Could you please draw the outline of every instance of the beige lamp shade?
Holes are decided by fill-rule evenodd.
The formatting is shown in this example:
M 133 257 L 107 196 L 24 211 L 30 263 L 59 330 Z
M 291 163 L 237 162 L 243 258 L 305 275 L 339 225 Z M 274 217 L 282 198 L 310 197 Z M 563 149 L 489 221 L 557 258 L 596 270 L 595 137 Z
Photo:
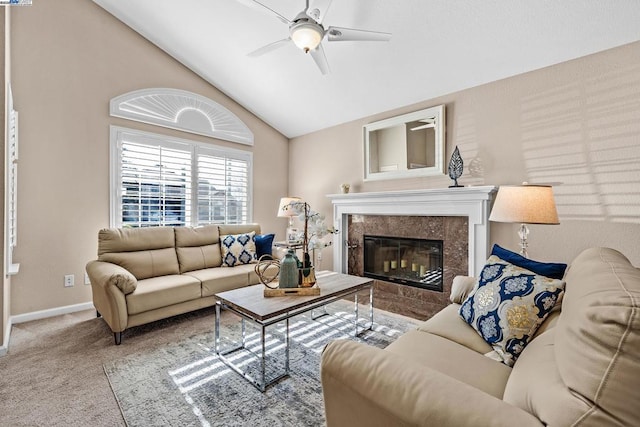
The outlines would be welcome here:
M 302 201 L 299 197 L 282 197 L 280 200 L 277 216 L 280 217 L 292 217 L 297 215 L 293 209 L 284 209 L 292 202 Z
M 554 200 L 553 191 L 551 186 L 538 185 L 521 185 L 517 186 L 500 186 L 490 215 L 489 220 L 497 222 L 532 224 L 559 224 L 559 220 Z

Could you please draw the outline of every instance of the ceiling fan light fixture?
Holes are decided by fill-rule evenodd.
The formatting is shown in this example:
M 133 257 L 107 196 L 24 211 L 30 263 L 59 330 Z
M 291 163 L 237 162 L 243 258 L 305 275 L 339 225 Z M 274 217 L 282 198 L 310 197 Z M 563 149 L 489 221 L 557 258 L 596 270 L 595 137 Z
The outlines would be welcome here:
M 304 51 L 307 52 L 316 48 L 320 43 L 324 35 L 324 31 L 320 25 L 306 21 L 302 21 L 294 24 L 290 29 L 290 36 L 295 45 Z

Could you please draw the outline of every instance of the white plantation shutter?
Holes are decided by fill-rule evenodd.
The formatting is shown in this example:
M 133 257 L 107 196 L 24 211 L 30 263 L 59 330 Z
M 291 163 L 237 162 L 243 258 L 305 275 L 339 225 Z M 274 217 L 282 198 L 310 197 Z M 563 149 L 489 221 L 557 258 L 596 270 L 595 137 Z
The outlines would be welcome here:
M 247 154 L 223 152 L 200 147 L 197 154 L 198 184 L 198 201 L 197 206 L 198 214 L 197 225 L 215 223 L 240 224 L 248 222 L 249 204 L 250 158 Z
M 9 275 L 17 274 L 19 270 L 19 264 L 13 262 L 13 251 L 17 244 L 17 201 L 18 159 L 18 112 L 13 109 L 13 99 L 11 86 L 9 84 L 7 94 L 7 102 L 6 131 L 7 145 L 5 155 L 6 162 L 5 167 L 6 190 L 5 195 L 6 216 L 5 227 L 6 236 L 5 243 L 5 262 L 6 268 L 5 273 Z
M 251 153 L 233 149 L 213 148 L 209 145 L 148 133 L 112 127 L 112 188 L 117 190 L 112 192 L 112 226 L 120 227 L 124 226 L 135 227 L 155 226 L 198 225 L 216 223 L 236 224 L 250 222 L 250 193 L 252 160 Z
M 17 179 L 18 143 L 18 112 L 14 110 L 9 110 L 9 121 L 8 156 L 8 162 L 7 166 L 8 178 L 8 183 L 7 187 L 8 193 L 8 216 L 7 220 L 8 226 L 8 242 L 11 249 L 17 245 Z

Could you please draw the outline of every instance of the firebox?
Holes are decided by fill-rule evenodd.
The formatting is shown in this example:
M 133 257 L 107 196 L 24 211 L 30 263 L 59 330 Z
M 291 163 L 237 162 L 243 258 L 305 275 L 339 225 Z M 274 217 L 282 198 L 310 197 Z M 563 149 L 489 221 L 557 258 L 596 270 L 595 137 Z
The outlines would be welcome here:
M 412 238 L 364 235 L 364 276 L 376 279 L 443 292 L 443 241 Z

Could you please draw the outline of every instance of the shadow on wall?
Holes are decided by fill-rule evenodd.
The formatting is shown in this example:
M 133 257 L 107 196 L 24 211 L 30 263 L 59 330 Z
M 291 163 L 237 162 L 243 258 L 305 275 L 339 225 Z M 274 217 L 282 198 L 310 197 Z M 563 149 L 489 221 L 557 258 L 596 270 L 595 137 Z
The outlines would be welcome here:
M 462 114 L 456 117 L 453 131 L 455 136 L 455 144 L 464 155 L 464 173 L 462 179 L 465 185 L 476 186 L 485 185 L 485 165 L 483 159 L 489 158 L 480 152 L 478 141 L 478 132 L 475 114 Z M 446 159 L 445 167 L 448 167 L 450 157 Z M 445 169 L 445 174 L 447 173 L 447 169 Z
M 548 90 L 523 99 L 521 113 L 522 139 L 522 150 L 529 183 L 554 183 L 554 193 L 559 214 L 562 220 L 590 220 L 640 224 L 640 96 L 640 65 L 622 68 L 595 78 Z

